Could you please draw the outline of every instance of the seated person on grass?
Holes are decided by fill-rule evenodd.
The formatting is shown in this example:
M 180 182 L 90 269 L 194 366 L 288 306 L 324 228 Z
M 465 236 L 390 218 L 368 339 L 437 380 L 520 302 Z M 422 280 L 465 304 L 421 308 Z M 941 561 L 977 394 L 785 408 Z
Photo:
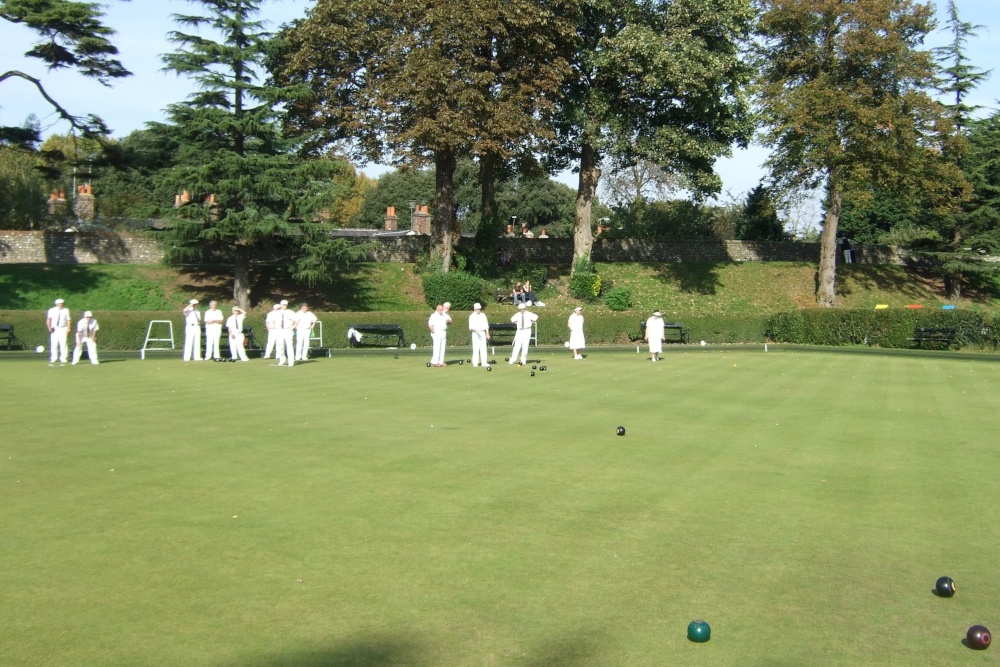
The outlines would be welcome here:
M 511 293 L 511 297 L 515 305 L 526 302 L 527 298 L 526 294 L 521 282 L 516 282 L 516 283 Z
M 526 303 L 542 307 L 546 304 L 539 301 L 532 290 L 530 281 L 526 280 L 521 287 L 526 298 Z

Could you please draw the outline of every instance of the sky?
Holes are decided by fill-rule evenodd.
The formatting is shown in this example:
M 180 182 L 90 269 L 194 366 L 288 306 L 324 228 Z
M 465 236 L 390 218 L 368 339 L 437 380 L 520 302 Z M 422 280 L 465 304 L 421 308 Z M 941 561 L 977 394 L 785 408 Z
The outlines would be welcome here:
M 0 71 L 18 69 L 42 79 L 46 90 L 72 113 L 79 115 L 94 113 L 102 118 L 118 139 L 148 122 L 164 120 L 163 110 L 170 104 L 181 101 L 194 90 L 190 81 L 162 71 L 161 55 L 173 50 L 166 38 L 167 32 L 176 28 L 171 18 L 173 14 L 196 13 L 197 3 L 180 0 L 114 0 L 101 3 L 105 9 L 105 23 L 118 32 L 112 39 L 120 51 L 120 60 L 134 75 L 116 82 L 108 88 L 70 71 L 46 73 L 42 64 L 23 57 L 37 35 L 22 26 L 0 20 Z M 996 0 L 957 0 L 960 19 L 981 26 L 977 37 L 968 42 L 967 52 L 972 64 L 982 69 L 990 69 L 1000 56 L 1000 14 Z M 70 128 L 57 119 L 31 84 L 19 79 L 9 79 L 0 85 L 0 125 L 20 125 L 32 113 L 41 120 L 44 134 L 65 133 Z M 766 174 L 762 166 L 768 151 L 760 146 L 751 146 L 719 161 L 716 168 L 723 180 L 722 201 L 743 195 L 759 183 Z M 264 0 L 259 18 L 268 21 L 268 29 L 277 29 L 281 23 L 303 17 L 314 0 Z M 1000 71 L 999 67 L 997 72 L 970 96 L 968 103 L 985 107 L 981 114 L 1000 107 Z M 928 46 L 937 46 L 948 41 L 948 35 L 940 31 L 929 40 Z M 388 168 L 378 165 L 366 165 L 362 168 L 369 176 L 377 176 Z M 567 172 L 556 177 L 571 186 L 576 187 L 576 175 Z M 939 27 L 944 25 L 945 3 L 941 1 Z

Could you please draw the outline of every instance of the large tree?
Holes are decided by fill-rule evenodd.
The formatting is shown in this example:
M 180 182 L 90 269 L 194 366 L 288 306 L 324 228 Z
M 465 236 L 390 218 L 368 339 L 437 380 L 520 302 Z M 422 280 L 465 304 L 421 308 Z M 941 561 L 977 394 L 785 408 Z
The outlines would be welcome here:
M 301 122 L 328 129 L 328 139 L 350 140 L 355 154 L 360 158 L 418 167 L 425 162 L 433 162 L 436 181 L 433 220 L 434 249 L 443 270 L 449 270 L 457 229 L 455 211 L 454 174 L 460 157 L 471 154 L 480 157 L 486 218 L 495 219 L 495 207 L 489 193 L 498 164 L 519 153 L 541 127 L 539 119 L 567 71 L 561 38 L 573 35 L 562 3 L 525 0 L 423 3 L 412 0 L 319 0 L 306 19 L 288 32 L 285 75 L 310 84 L 315 96 L 292 107 Z
M 0 0 L 0 19 L 12 23 L 22 25 L 38 34 L 39 38 L 24 55 L 30 58 L 38 60 L 49 70 L 72 69 L 105 85 L 130 74 L 116 57 L 119 51 L 110 40 L 115 32 L 102 23 L 103 14 L 98 3 L 70 0 Z M 75 115 L 62 106 L 45 88 L 40 76 L 13 69 L 0 73 L 0 83 L 16 77 L 30 82 L 60 117 L 86 136 L 100 136 L 108 133 L 104 123 L 94 115 L 85 116 Z M 29 127 L 19 126 L 0 126 L 0 142 L 30 144 L 39 140 L 38 132 Z
M 250 273 L 253 261 L 265 248 L 295 251 L 294 275 L 311 282 L 324 280 L 335 263 L 348 257 L 345 243 L 331 239 L 313 219 L 334 200 L 333 177 L 342 164 L 322 159 L 301 160 L 294 153 L 304 140 L 286 135 L 280 122 L 279 105 L 291 99 L 295 91 L 261 83 L 262 65 L 268 51 L 268 34 L 253 17 L 259 12 L 259 0 L 191 0 L 203 7 L 204 15 L 174 15 L 179 25 L 195 32 L 173 31 L 168 36 L 179 48 L 163 58 L 167 69 L 196 80 L 200 89 L 185 101 L 167 108 L 177 142 L 177 165 L 170 173 L 167 180 L 190 195 L 179 210 L 188 221 L 178 221 L 174 228 L 179 249 L 197 251 L 209 246 L 230 254 L 234 265 L 233 297 L 244 310 L 250 306 Z M 200 35 L 199 28 L 211 35 Z
M 753 16 L 749 0 L 662 0 L 640 1 L 582 0 L 579 27 L 580 45 L 573 60 L 574 75 L 568 79 L 557 124 L 560 134 L 556 157 L 574 162 L 579 173 L 574 241 L 574 259 L 589 259 L 592 246 L 591 214 L 601 174 L 599 166 L 606 156 L 625 166 L 645 160 L 656 164 L 665 172 L 682 176 L 693 191 L 703 194 L 717 192 L 722 185 L 713 168 L 716 158 L 729 154 L 733 143 L 746 143 L 752 131 L 744 88 L 750 77 L 750 69 L 740 58 L 740 44 L 748 35 Z
M 954 204 L 954 193 L 962 191 L 962 175 L 955 165 L 942 157 L 953 150 L 954 127 L 942 105 L 931 97 L 937 71 L 932 53 L 921 45 L 934 26 L 932 5 L 905 0 L 763 0 L 758 54 L 760 70 L 759 103 L 766 129 L 762 138 L 773 150 L 769 163 L 774 182 L 785 191 L 824 185 L 828 193 L 817 282 L 817 300 L 820 306 L 835 306 L 836 238 L 845 191 L 862 194 L 888 188 L 900 193 L 923 193 L 929 205 L 943 210 Z

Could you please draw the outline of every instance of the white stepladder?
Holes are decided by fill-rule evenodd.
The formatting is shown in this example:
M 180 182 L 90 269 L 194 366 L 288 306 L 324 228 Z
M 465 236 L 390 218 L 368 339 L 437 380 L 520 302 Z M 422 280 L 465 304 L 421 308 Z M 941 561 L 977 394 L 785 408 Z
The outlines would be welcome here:
M 309 345 L 310 349 L 314 348 L 323 348 L 323 326 L 322 321 L 317 320 L 314 328 L 310 332 Z M 330 351 L 327 349 L 327 357 L 331 356 Z
M 146 350 L 171 350 L 175 349 L 172 321 L 168 320 L 151 320 L 148 325 L 147 332 L 140 354 L 140 359 L 144 360 Z M 153 337 L 154 325 L 164 325 L 164 323 L 167 327 L 168 338 L 158 337 Z M 169 342 L 170 347 L 150 347 L 149 343 L 165 343 Z

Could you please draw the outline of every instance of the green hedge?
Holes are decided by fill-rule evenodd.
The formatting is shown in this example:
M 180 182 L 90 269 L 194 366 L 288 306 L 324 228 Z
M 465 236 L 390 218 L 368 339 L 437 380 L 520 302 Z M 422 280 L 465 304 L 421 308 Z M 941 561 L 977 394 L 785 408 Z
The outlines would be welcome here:
M 957 331 L 955 347 L 994 349 L 998 344 L 998 318 L 974 311 L 956 310 L 893 309 L 875 310 L 814 309 L 775 314 L 768 318 L 766 328 L 767 339 L 777 342 L 831 346 L 864 345 L 888 348 L 911 348 L 914 329 L 920 327 L 953 328 Z
M 471 309 L 474 303 L 486 301 L 489 286 L 487 282 L 477 276 L 461 271 L 453 271 L 446 273 L 427 273 L 422 276 L 423 286 L 427 304 L 432 307 L 445 302 L 450 302 L 454 309 Z

